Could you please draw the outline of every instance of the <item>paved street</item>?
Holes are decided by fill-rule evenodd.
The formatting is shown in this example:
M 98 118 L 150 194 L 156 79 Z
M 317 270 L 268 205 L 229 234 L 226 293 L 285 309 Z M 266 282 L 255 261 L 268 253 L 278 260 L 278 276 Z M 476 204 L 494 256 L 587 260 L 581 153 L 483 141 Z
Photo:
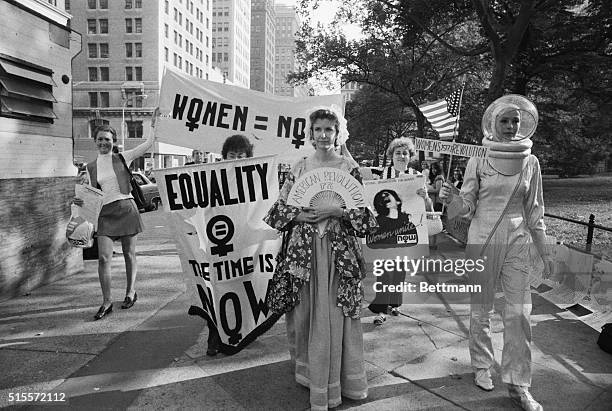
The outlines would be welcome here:
M 44 392 L 65 393 L 67 402 L 57 406 L 73 409 L 218 409 L 308 410 L 308 392 L 293 380 L 286 343 L 284 319 L 242 352 L 232 357 L 205 355 L 207 331 L 202 320 L 186 314 L 191 300 L 182 282 L 178 255 L 162 211 L 142 214 L 147 230 L 141 235 L 137 249 L 139 265 L 138 301 L 131 310 L 120 310 L 125 284 L 123 261 L 118 243 L 113 264 L 113 295 L 116 310 L 106 319 L 94 323 L 92 318 L 102 299 L 97 277 L 97 261 L 87 261 L 81 273 L 34 290 L 30 294 L 0 303 L 0 407 L 46 408 L 50 403 L 22 404 L 9 401 L 9 393 Z M 403 306 L 400 317 L 390 317 L 382 327 L 372 325 L 373 316 L 367 309 L 362 320 L 370 396 L 362 401 L 345 400 L 339 409 L 372 410 L 510 410 L 514 408 L 499 377 L 499 364 L 494 372 L 495 391 L 485 392 L 473 386 L 467 346 L 468 308 L 457 296 L 442 298 L 431 296 Z M 534 293 L 533 326 L 533 395 L 549 410 L 609 410 L 612 402 L 612 357 L 596 346 L 597 332 L 580 322 L 572 313 L 560 310 Z M 449 238 L 441 234 L 435 254 L 449 258 L 460 256 L 462 250 Z M 497 315 L 493 327 L 497 361 L 501 359 L 502 326 Z M 366 300 L 373 298 L 372 275 L 366 283 Z

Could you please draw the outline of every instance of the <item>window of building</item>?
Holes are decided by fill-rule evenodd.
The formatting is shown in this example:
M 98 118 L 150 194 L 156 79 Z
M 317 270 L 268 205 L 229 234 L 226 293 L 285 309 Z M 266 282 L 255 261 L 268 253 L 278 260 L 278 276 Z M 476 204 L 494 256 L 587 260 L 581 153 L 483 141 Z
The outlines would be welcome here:
M 170 61 L 169 60 L 169 51 L 167 47 L 164 47 L 165 59 L 166 62 Z
M 173 62 L 174 66 L 178 67 L 178 57 L 176 53 L 173 53 Z
M 126 81 L 132 81 L 134 80 L 133 76 L 133 72 L 132 67 L 128 66 L 126 66 L 125 70 L 126 78 L 125 76 Z
M 99 5 L 100 9 L 108 9 L 108 0 L 99 0 Z
M 164 27 L 164 34 L 167 39 L 168 37 L 169 32 L 169 28 L 168 24 L 165 24 Z
M 96 9 L 96 0 L 88 0 L 88 9 Z
M 139 58 L 142 57 L 142 43 L 135 43 L 135 57 Z
M 209 38 L 210 37 L 206 36 L 206 47 L 210 46 L 209 45 Z
M 174 20 L 178 22 L 178 12 L 177 8 L 174 8 Z
M 135 8 L 137 9 L 141 9 L 142 7 L 142 0 L 135 0 Z
M 130 18 L 126 19 L 125 18 L 126 29 L 126 33 L 132 33 L 133 31 L 133 20 Z
M 95 19 L 89 19 L 87 20 L 88 28 L 88 34 L 96 34 L 97 32 L 97 23 Z
M 66 11 L 70 11 L 71 6 L 70 4 L 70 0 L 65 0 L 65 7 Z
M 125 43 L 126 55 L 126 57 L 131 58 L 133 55 L 133 47 L 132 43 Z
M 98 81 L 98 72 L 97 67 L 89 67 L 88 70 L 88 77 L 89 81 Z
M 215 59 L 216 54 L 214 52 L 212 55 L 212 61 L 215 62 L 216 62 L 216 57 Z
M 188 32 L 189 30 L 189 20 L 186 16 L 185 23 L 185 28 Z
M 206 58 L 206 65 L 210 64 L 209 63 L 209 56 L 207 53 Z
M 125 9 L 131 9 L 133 8 L 133 4 L 132 0 L 125 0 Z
M 107 34 L 108 32 L 108 20 L 106 19 L 100 19 L 99 22 L 100 33 L 103 34 Z
M 168 14 L 169 14 L 169 0 L 165 0 L 165 13 Z
M 178 64 L 179 62 L 178 67 L 180 69 L 182 69 L 182 57 L 180 56 L 178 56 Z
M 15 118 L 32 121 L 52 123 L 57 117 L 53 111 L 53 103 L 57 101 L 54 97 L 52 91 L 55 84 L 52 79 L 53 71 L 38 67 L 34 68 L 26 63 L 14 61 L 4 56 L 0 56 L 0 116 Z
M 206 28 L 209 29 L 209 20 L 210 19 L 206 18 Z
M 109 93 L 107 92 L 101 92 L 100 95 L 100 107 L 109 107 Z
M 183 35 L 179 34 L 179 44 L 178 42 L 179 47 L 182 47 L 182 36 Z
M 98 107 L 98 93 L 96 92 L 89 92 L 89 106 L 93 108 L 96 107 Z
M 107 67 L 100 67 L 100 80 L 103 81 L 109 81 L 109 68 Z
M 109 44 L 107 43 L 101 43 L 99 44 L 100 54 L 100 58 L 109 58 Z
M 229 53 L 224 53 L 224 62 L 228 62 L 229 61 L 228 54 Z
M 98 57 L 97 48 L 97 44 L 95 43 L 88 43 L 88 57 L 91 58 L 96 58 Z
M 135 32 L 138 33 L 142 33 L 142 19 L 140 18 L 136 18 L 135 21 Z
M 138 81 L 142 81 L 142 67 L 135 67 L 135 80 Z
M 179 25 L 182 25 L 182 14 L 183 13 L 179 12 L 179 21 L 178 19 Z
M 128 138 L 142 138 L 143 136 L 143 122 L 141 121 L 126 121 L 127 128 L 128 134 Z

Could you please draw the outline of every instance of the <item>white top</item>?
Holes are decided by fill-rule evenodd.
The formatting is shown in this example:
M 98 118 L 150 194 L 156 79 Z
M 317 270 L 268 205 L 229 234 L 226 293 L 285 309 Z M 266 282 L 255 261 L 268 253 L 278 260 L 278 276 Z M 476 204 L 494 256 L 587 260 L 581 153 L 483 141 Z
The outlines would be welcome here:
M 112 166 L 112 153 L 106 154 L 98 154 L 97 161 L 97 181 L 101 188 L 104 194 L 103 199 L 103 205 L 105 205 L 120 200 L 133 198 L 130 193 L 126 194 L 121 193 L 117 177 Z M 128 167 L 129 167 L 133 160 L 143 155 L 149 148 L 153 141 L 153 129 L 149 129 L 149 136 L 146 141 L 133 149 L 122 152 L 124 158 Z M 90 176 L 88 175 L 90 181 Z

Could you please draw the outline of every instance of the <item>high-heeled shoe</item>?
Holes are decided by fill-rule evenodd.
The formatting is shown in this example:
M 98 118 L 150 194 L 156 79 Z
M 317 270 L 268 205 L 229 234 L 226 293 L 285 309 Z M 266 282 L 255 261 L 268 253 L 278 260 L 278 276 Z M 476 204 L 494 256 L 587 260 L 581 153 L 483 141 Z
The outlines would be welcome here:
M 108 308 L 105 308 L 104 305 L 102 305 L 94 317 L 95 320 L 99 320 L 101 319 L 112 312 L 113 308 L 113 307 L 112 303 Z
M 134 297 L 132 298 L 131 298 L 128 296 L 126 296 L 123 303 L 121 307 L 123 309 L 128 309 L 132 307 L 137 300 L 137 293 L 134 293 Z

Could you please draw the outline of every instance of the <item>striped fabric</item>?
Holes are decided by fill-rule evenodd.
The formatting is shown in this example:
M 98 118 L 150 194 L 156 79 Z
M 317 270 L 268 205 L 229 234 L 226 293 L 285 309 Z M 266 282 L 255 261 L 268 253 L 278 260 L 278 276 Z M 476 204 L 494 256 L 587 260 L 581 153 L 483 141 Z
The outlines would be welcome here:
M 423 104 L 424 105 L 419 106 L 419 109 L 438 133 L 441 140 L 452 140 L 456 123 L 458 119 L 459 110 L 461 95 L 461 90 L 456 90 L 446 98 Z

